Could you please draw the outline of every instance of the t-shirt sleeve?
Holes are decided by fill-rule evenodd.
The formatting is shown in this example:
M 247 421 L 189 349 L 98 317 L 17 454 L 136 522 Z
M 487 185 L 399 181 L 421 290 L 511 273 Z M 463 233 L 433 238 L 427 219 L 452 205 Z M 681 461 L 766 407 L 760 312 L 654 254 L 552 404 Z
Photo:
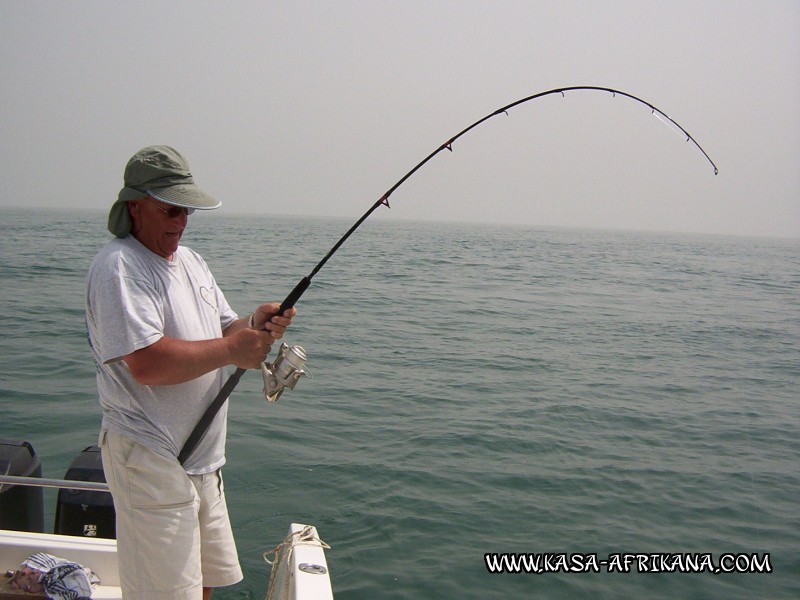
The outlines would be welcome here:
M 104 364 L 114 362 L 137 350 L 150 346 L 164 336 L 164 313 L 161 297 L 149 282 L 141 279 L 122 276 L 105 279 L 96 289 L 92 301 L 92 313 L 95 320 L 103 323 L 103 327 L 94 329 L 95 338 L 92 342 Z

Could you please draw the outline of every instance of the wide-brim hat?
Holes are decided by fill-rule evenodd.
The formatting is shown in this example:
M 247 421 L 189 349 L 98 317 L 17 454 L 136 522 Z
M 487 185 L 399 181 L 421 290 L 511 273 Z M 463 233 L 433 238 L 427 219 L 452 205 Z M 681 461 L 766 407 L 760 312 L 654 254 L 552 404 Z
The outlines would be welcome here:
M 220 202 L 195 185 L 186 159 L 175 149 L 164 145 L 147 146 L 140 150 L 128 161 L 124 174 L 124 186 L 120 192 L 109 213 L 108 224 L 109 231 L 118 237 L 125 237 L 131 230 L 131 221 L 126 202 L 150 196 L 164 203 L 186 208 L 205 210 L 211 210 L 222 206 Z

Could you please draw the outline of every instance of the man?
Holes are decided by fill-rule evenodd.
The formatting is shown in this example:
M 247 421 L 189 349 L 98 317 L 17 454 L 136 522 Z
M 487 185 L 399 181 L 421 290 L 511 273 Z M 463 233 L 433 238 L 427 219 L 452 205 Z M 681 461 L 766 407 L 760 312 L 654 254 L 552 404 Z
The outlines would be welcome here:
M 106 476 L 115 503 L 121 586 L 126 600 L 143 599 L 209 598 L 212 588 L 230 585 L 243 579 L 226 508 L 220 469 L 225 461 L 226 405 L 219 413 L 190 457 L 181 465 L 176 458 L 192 430 L 227 379 L 224 367 L 258 368 L 276 340 L 280 339 L 296 313 L 293 308 L 278 316 L 279 303 L 261 304 L 249 317 L 239 318 L 228 304 L 201 256 L 179 243 L 192 211 L 216 209 L 221 204 L 196 186 L 184 158 L 170 146 L 151 146 L 138 151 L 128 162 L 124 175 L 124 186 L 109 213 L 108 228 L 116 237 L 97 254 L 87 276 L 86 318 L 89 342 L 97 367 L 97 382 L 103 418 L 99 442 Z

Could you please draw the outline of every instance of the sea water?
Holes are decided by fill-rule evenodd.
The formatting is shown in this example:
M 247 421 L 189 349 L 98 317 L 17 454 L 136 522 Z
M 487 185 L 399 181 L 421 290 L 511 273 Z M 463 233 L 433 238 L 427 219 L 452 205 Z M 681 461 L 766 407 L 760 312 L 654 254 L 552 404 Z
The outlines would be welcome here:
M 246 580 L 216 594 L 216 598 L 262 598 L 270 572 L 261 555 L 282 541 L 291 522 L 313 523 L 331 548 L 326 554 L 337 599 L 623 598 L 800 598 L 800 240 L 409 222 L 369 219 L 314 278 L 285 341 L 305 347 L 311 374 L 274 404 L 264 402 L 260 373 L 248 371 L 231 397 L 225 486 Z M 44 476 L 60 478 L 79 451 L 95 443 L 100 420 L 92 361 L 85 338 L 83 277 L 95 252 L 108 240 L 104 213 L 0 210 L 0 438 L 31 441 L 42 459 Z M 228 215 L 218 212 L 192 215 L 183 242 L 204 255 L 232 306 L 245 316 L 261 301 L 280 300 L 313 268 L 351 223 L 344 220 Z M 492 573 L 491 557 L 528 559 L 527 573 Z M 737 558 L 725 566 L 756 566 L 762 573 L 713 573 L 727 554 Z M 698 564 L 669 572 L 676 554 Z M 46 495 L 49 527 L 56 497 Z

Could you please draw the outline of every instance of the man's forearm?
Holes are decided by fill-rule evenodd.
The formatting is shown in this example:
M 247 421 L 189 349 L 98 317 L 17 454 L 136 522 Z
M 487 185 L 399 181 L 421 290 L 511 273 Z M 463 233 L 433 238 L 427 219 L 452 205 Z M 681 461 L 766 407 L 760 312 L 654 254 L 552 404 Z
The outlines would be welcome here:
M 195 341 L 186 341 L 167 337 L 163 337 L 152 345 L 125 356 L 124 359 L 137 382 L 144 385 L 169 385 L 183 383 L 201 376 L 209 372 L 233 363 L 230 347 L 227 338 Z M 231 325 L 228 329 L 235 325 L 241 319 Z

